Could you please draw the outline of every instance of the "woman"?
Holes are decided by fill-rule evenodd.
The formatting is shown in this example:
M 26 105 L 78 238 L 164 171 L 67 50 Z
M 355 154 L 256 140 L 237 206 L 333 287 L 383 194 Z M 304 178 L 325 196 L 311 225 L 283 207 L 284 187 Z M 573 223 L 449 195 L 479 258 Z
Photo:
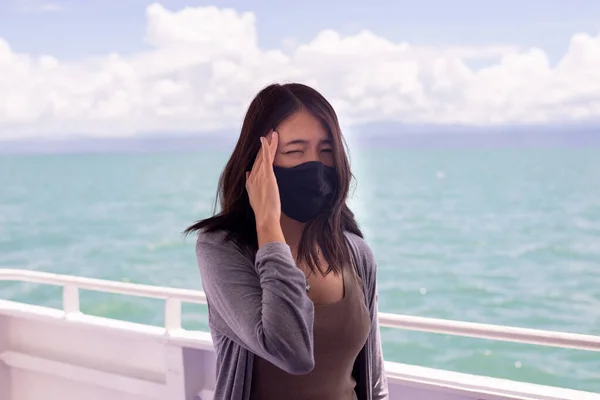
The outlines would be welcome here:
M 221 210 L 219 214 L 190 226 L 185 233 L 198 232 L 196 254 L 209 311 L 209 324 L 217 355 L 217 379 L 215 400 L 279 399 L 369 400 L 389 398 L 378 328 L 375 260 L 346 202 L 352 176 L 336 114 L 325 98 L 309 86 L 294 83 L 268 86 L 259 93 L 249 106 L 237 144 L 221 176 L 218 188 Z

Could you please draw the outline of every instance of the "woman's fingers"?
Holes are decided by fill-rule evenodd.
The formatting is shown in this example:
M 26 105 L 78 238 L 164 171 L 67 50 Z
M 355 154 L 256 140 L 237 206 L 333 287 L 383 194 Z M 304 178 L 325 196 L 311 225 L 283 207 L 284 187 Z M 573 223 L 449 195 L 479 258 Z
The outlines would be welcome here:
M 250 172 L 249 176 L 254 176 L 260 167 L 262 163 L 263 158 L 262 153 L 263 153 L 262 138 L 261 139 L 261 146 L 254 161 L 252 168 Z
M 257 175 L 262 169 L 263 165 L 273 165 L 274 159 L 276 154 L 278 143 L 278 135 L 276 131 L 271 131 L 268 135 L 264 137 L 260 137 L 261 145 L 253 165 L 251 171 L 246 173 L 246 180 Z
M 278 132 L 277 132 L 273 130 L 271 133 L 270 150 L 271 157 L 270 162 L 271 166 L 274 162 L 278 146 L 279 137 Z
M 267 141 L 266 137 L 261 137 L 261 139 L 262 149 L 261 147 L 262 152 L 264 165 L 269 165 L 271 157 L 270 158 L 270 153 L 271 151 L 267 142 Z
M 280 201 L 277 184 L 274 174 L 273 167 L 273 159 L 278 142 L 276 135 L 270 133 L 265 137 L 260 137 L 260 149 L 257 153 L 252 170 L 247 175 L 247 180 L 246 187 L 248 194 L 250 204 L 254 212 L 257 223 L 261 221 L 268 221 L 279 220 L 281 213 Z

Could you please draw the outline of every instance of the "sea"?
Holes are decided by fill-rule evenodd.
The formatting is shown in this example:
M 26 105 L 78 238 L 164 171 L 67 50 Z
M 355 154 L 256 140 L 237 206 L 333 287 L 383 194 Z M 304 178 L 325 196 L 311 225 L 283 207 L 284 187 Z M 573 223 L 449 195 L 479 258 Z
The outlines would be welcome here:
M 600 148 L 407 149 L 351 147 L 351 158 L 355 179 L 349 203 L 355 213 L 378 263 L 379 308 L 381 312 L 588 334 L 600 335 Z M 182 231 L 194 221 L 212 215 L 217 180 L 230 152 L 224 148 L 186 152 L 156 151 L 143 153 L 91 154 L 0 155 L 0 268 L 17 268 L 181 288 L 202 289 L 194 251 L 194 237 L 183 238 Z M 383 351 L 387 360 L 435 368 L 595 392 L 600 392 L 600 353 L 382 328 Z M 81 306 L 84 313 L 155 325 L 163 325 L 163 302 L 156 300 L 82 291 Z M 30 283 L 0 282 L 0 299 L 61 308 L 60 288 Z M 208 330 L 205 305 L 184 305 L 183 324 L 186 329 Z

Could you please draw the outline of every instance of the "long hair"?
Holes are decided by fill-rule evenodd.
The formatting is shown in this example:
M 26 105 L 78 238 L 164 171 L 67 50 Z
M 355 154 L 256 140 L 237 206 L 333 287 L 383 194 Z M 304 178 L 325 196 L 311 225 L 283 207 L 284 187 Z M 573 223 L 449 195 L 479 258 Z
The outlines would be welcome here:
M 304 110 L 320 121 L 332 141 L 333 158 L 338 177 L 339 186 L 334 196 L 331 207 L 306 224 L 299 244 L 297 262 L 304 263 L 314 274 L 321 268 L 316 246 L 318 244 L 329 267 L 324 273 L 339 273 L 345 264 L 350 261 L 351 254 L 346 240 L 345 231 L 364 237 L 353 215 L 347 206 L 346 201 L 353 177 L 346 152 L 347 146 L 343 138 L 336 113 L 330 103 L 315 89 L 299 83 L 269 85 L 258 93 L 248 108 L 237 143 L 219 179 L 216 203 L 220 203 L 220 211 L 209 218 L 198 221 L 184 231 L 185 235 L 198 231 L 207 232 L 226 231 L 226 240 L 232 240 L 253 259 L 258 249 L 258 242 L 254 215 L 245 186 L 246 181 L 245 172 L 251 169 L 260 147 L 259 137 L 267 135 L 271 129 L 276 129 L 279 124 L 298 111 Z

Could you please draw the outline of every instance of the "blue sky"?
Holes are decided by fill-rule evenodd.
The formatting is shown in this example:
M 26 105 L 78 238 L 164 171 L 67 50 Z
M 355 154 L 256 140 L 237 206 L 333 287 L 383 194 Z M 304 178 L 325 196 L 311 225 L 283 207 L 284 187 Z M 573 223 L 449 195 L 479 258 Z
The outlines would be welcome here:
M 293 2 L 277 0 L 246 0 L 220 1 L 164 0 L 159 3 L 170 9 L 179 9 L 188 6 L 212 5 L 235 8 L 240 11 L 253 11 L 257 16 L 257 27 L 260 44 L 266 47 L 277 47 L 284 37 L 293 37 L 305 43 L 323 29 L 330 28 L 345 34 L 351 34 L 361 29 L 368 29 L 377 34 L 395 41 L 406 41 L 432 45 L 509 43 L 525 47 L 535 46 L 543 48 L 555 60 L 565 52 L 570 36 L 578 31 L 596 34 L 600 31 L 600 0 L 514 0 L 492 1 L 470 0 L 408 0 L 365 1 L 347 0 L 312 0 Z M 15 50 L 28 53 L 50 53 L 62 58 L 72 59 L 91 54 L 114 52 L 126 53 L 139 50 L 144 47 L 143 34 L 146 23 L 144 9 L 153 1 L 141 0 L 76 0 L 36 1 L 2 0 L 0 4 L 0 36 L 8 40 Z M 53 12 L 34 12 L 26 9 L 45 4 L 57 5 L 58 10 Z
M 263 86 L 273 81 L 299 80 L 317 87 L 333 104 L 346 125 L 391 121 L 407 124 L 456 125 L 549 124 L 578 121 L 597 121 L 600 117 L 600 1 L 584 0 L 477 1 L 473 0 L 363 1 L 344 0 L 289 2 L 270 0 L 220 1 L 166 0 L 155 2 L 143 0 L 0 0 L 0 93 L 0 139 L 70 135 L 127 136 L 142 132 L 208 132 L 237 126 L 250 99 Z M 234 8 L 235 14 L 228 13 L 225 8 Z

